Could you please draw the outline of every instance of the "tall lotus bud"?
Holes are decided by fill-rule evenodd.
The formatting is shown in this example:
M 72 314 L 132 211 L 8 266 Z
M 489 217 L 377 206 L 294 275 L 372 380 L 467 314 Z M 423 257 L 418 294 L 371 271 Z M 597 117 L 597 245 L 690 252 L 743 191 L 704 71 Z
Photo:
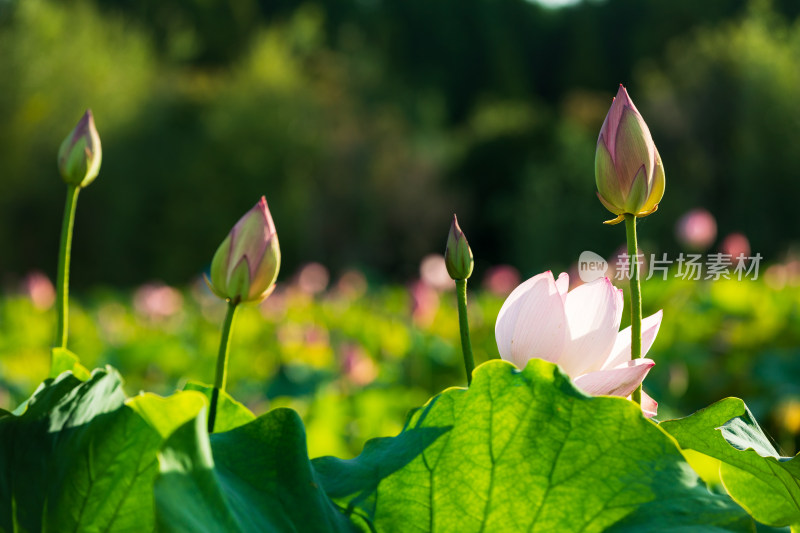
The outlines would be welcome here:
M 217 250 L 213 258 L 210 272 L 211 276 L 205 280 L 213 292 L 220 297 L 235 303 L 244 302 L 259 302 L 266 298 L 273 290 L 280 266 L 280 252 L 276 230 L 265 198 L 262 196 L 259 202 L 238 221 Z
M 95 126 L 91 110 L 87 110 L 73 130 L 61 144 L 58 154 L 58 167 L 64 181 L 68 184 L 80 187 L 86 187 L 95 179 L 99 172 L 102 159 L 102 151 L 100 139 Z
M 614 220 L 606 223 L 617 223 L 623 220 L 625 214 L 632 214 L 638 217 L 643 217 L 655 212 L 664 193 L 665 185 L 665 178 L 663 165 L 648 128 L 624 87 L 620 85 L 619 91 L 614 99 L 601 129 L 597 144 L 595 165 L 596 183 L 598 190 L 598 198 L 607 209 L 618 216 Z
M 474 265 L 473 256 L 465 236 L 458 223 L 456 215 L 454 213 L 447 242 L 445 253 L 445 263 L 448 273 L 453 280 L 464 280 L 470 278 Z

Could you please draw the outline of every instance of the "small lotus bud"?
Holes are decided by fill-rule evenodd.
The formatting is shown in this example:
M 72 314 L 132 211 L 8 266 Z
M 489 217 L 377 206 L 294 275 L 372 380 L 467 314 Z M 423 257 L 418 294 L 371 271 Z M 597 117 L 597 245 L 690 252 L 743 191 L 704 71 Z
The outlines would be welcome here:
M 213 258 L 210 271 L 210 280 L 206 277 L 206 281 L 213 292 L 221 298 L 237 303 L 242 302 L 259 302 L 266 298 L 273 290 L 280 266 L 280 252 L 276 230 L 265 198 L 262 196 L 259 202 L 239 220 L 219 247 Z
M 464 280 L 470 278 L 474 265 L 473 256 L 465 236 L 458 223 L 456 215 L 454 213 L 447 242 L 445 253 L 445 263 L 448 273 L 453 280 Z
M 644 217 L 654 212 L 663 196 L 665 187 L 665 178 L 663 165 L 648 128 L 624 87 L 620 85 L 619 91 L 614 99 L 601 129 L 597 144 L 595 165 L 596 183 L 598 190 L 598 197 L 603 205 L 618 217 L 609 223 L 617 223 L 623 220 L 625 214 L 632 214 L 638 217 Z
M 95 126 L 91 110 L 87 110 L 73 130 L 61 144 L 58 155 L 58 167 L 63 179 L 66 183 L 80 187 L 86 187 L 95 179 L 99 172 L 102 159 L 102 151 L 100 139 Z

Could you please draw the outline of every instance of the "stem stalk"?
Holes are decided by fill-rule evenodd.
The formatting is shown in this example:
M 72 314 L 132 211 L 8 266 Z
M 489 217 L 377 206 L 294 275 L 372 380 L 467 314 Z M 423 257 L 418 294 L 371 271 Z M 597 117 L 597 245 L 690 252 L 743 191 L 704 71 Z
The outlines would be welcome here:
M 456 286 L 461 342 L 467 378 L 468 386 L 471 384 L 474 367 L 474 361 L 472 351 L 469 329 L 467 307 L 467 279 L 455 280 Z
M 214 386 L 212 394 L 208 423 L 208 433 L 211 434 L 214 430 L 218 400 L 220 391 L 224 391 L 226 386 L 228 359 L 231 341 L 231 333 L 233 324 L 238 307 L 238 303 L 228 299 L 228 306 L 224 322 L 222 328 L 220 344 L 217 362 Z
M 630 262 L 630 288 L 631 310 L 631 360 L 641 358 L 642 354 L 641 343 L 642 301 L 641 294 L 637 236 L 636 229 L 636 217 L 632 214 L 625 214 L 625 220 L 627 240 L 628 254 Z M 640 384 L 632 394 L 632 400 L 641 405 L 642 386 Z
M 58 262 L 56 296 L 57 322 L 57 329 L 55 343 L 55 347 L 66 349 L 68 338 L 69 276 L 72 236 L 78 196 L 81 187 L 74 185 L 68 185 L 66 200 L 63 217 Z

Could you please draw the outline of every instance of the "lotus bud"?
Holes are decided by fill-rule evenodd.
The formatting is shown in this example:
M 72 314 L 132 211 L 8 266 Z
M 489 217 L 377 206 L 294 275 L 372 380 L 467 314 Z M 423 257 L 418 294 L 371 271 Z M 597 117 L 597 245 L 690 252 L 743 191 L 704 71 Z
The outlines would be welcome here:
M 618 218 L 605 223 L 614 224 L 622 221 L 625 214 L 632 214 L 638 217 L 644 217 L 656 211 L 665 189 L 665 178 L 663 165 L 648 128 L 624 87 L 621 84 L 619 90 L 603 123 L 597 143 L 595 166 L 596 183 L 598 191 L 598 197 L 603 205 Z
M 473 256 L 465 236 L 458 223 L 456 215 L 454 213 L 447 242 L 445 253 L 445 263 L 448 273 L 453 280 L 464 280 L 470 278 L 474 265 Z
M 100 139 L 95 126 L 91 110 L 87 110 L 73 130 L 61 144 L 58 154 L 58 167 L 64 181 L 68 184 L 80 187 L 86 187 L 95 179 L 99 172 L 102 159 L 102 151 Z
M 206 282 L 216 295 L 234 303 L 263 301 L 272 291 L 280 268 L 280 252 L 276 230 L 265 198 L 262 196 L 259 202 L 238 221 L 216 251 L 211 264 L 210 279 L 206 278 Z

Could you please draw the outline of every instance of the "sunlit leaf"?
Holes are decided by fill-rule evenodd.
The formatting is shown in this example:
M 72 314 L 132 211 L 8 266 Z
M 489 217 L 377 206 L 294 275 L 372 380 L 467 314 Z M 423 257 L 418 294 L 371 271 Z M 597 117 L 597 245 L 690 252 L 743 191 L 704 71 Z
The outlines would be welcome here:
M 126 405 L 133 409 L 165 439 L 179 427 L 196 416 L 203 407 L 207 405 L 207 401 L 203 395 L 195 391 L 184 391 L 165 398 L 151 393 L 141 393 L 137 396 L 126 401 Z
M 380 470 L 382 452 L 392 445 L 385 440 L 367 447 L 361 456 L 349 462 L 323 458 L 314 461 L 326 489 L 354 518 L 381 532 L 578 531 L 753 531 L 753 521 L 728 497 L 710 493 L 682 457 L 673 440 L 649 420 L 645 419 L 636 405 L 622 398 L 589 397 L 578 391 L 554 364 L 533 359 L 522 373 L 507 362 L 491 361 L 476 369 L 470 389 L 450 389 L 432 399 L 426 407 L 414 413 L 407 430 L 393 439 L 397 448 L 416 439 L 414 431 L 437 429 L 443 434 L 401 468 Z M 375 465 L 372 476 L 366 475 L 364 465 Z
M 51 349 L 51 364 L 50 377 L 54 378 L 58 376 L 63 372 L 68 371 L 72 372 L 74 376 L 83 381 L 88 380 L 91 372 L 81 364 L 78 356 L 69 350 L 65 348 L 56 347 Z
M 743 401 L 737 398 L 726 398 L 685 418 L 663 422 L 659 425 L 672 435 L 683 448 L 697 451 L 721 461 L 720 476 L 729 494 L 758 520 L 772 526 L 800 525 L 800 458 L 782 458 L 765 435 Z
M 146 531 L 153 528 L 152 481 L 157 471 L 156 452 L 161 442 L 159 435 L 133 410 L 123 404 L 125 399 L 117 371 L 110 369 L 94 371 L 85 383 L 68 372 L 44 383 L 29 401 L 27 408 L 21 416 L 8 415 L 0 418 L 0 531 Z

